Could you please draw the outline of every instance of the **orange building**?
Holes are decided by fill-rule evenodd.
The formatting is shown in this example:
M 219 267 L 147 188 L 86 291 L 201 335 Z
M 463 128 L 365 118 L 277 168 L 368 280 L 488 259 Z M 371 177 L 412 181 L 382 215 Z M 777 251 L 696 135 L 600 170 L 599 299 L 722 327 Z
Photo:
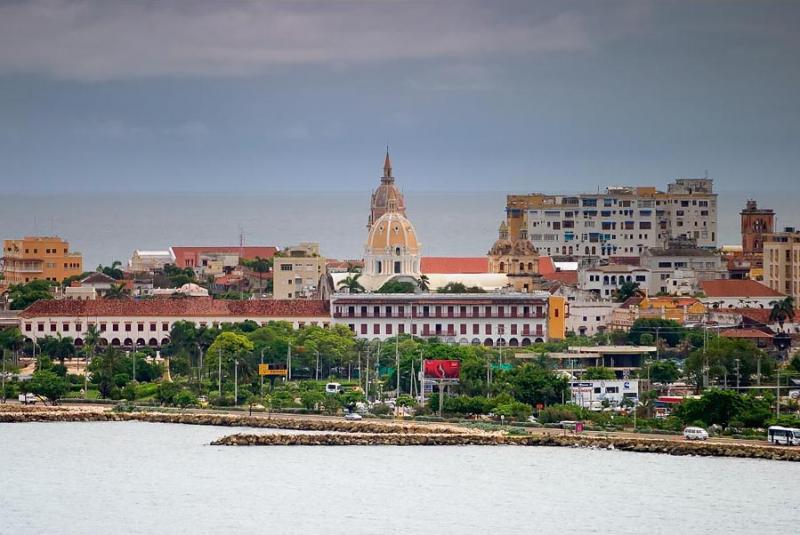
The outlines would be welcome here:
M 36 280 L 45 280 L 60 282 L 65 278 L 83 273 L 82 254 L 69 251 L 69 243 L 58 237 L 26 237 L 18 240 L 5 240 L 3 248 L 3 273 L 5 281 L 10 284 L 24 283 Z

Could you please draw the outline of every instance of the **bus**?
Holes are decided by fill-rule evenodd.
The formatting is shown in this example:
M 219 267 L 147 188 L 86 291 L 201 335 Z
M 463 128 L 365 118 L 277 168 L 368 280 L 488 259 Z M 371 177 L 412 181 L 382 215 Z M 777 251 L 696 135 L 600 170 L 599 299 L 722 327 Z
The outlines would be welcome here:
M 778 426 L 772 426 L 768 428 L 768 441 L 772 444 L 795 445 L 800 445 L 800 429 L 794 428 L 789 428 Z

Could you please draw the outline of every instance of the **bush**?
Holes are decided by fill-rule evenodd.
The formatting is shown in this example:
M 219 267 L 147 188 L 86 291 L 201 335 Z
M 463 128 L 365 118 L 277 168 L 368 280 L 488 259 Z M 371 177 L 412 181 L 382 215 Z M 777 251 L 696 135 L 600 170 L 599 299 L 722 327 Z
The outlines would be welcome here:
M 527 404 L 515 401 L 511 401 L 511 402 L 498 405 L 494 408 L 494 413 L 499 416 L 503 416 L 507 418 L 512 418 L 520 420 L 523 420 L 530 416 L 533 408 Z
M 183 389 L 175 395 L 173 400 L 174 404 L 184 408 L 197 405 L 198 400 L 196 396 L 192 392 L 187 389 Z
M 222 407 L 234 406 L 234 401 L 233 396 L 224 395 L 220 396 L 216 394 L 209 397 L 209 403 L 211 406 Z
M 567 405 L 554 405 L 545 408 L 540 411 L 537 418 L 539 422 L 543 424 L 552 423 L 557 423 L 564 420 L 578 420 L 582 414 L 581 408 L 577 406 Z
M 388 405 L 381 403 L 375 403 L 370 409 L 371 413 L 376 416 L 383 416 L 388 415 L 392 413 L 392 409 Z
M 136 398 L 137 392 L 134 384 L 129 383 L 122 389 L 121 394 L 124 399 L 128 401 L 134 401 Z
M 177 384 L 169 382 L 163 382 L 158 385 L 156 396 L 158 400 L 163 404 L 173 404 L 175 397 L 181 389 Z

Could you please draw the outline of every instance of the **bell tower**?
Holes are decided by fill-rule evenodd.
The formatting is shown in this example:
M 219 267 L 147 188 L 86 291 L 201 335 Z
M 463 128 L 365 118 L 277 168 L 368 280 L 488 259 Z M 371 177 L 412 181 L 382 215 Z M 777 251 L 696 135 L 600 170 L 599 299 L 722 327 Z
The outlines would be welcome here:
M 763 255 L 763 243 L 765 235 L 773 232 L 775 215 L 773 209 L 768 209 L 758 208 L 756 200 L 748 200 L 745 208 L 740 212 L 741 218 L 741 232 L 743 255 L 746 256 Z

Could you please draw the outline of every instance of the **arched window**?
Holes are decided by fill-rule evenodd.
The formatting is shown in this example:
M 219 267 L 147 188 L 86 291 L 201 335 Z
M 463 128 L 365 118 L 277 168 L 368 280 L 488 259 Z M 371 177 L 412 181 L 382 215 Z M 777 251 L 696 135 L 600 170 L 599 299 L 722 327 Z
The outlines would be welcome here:
M 533 272 L 533 264 L 534 263 L 530 262 L 528 264 L 528 270 L 529 272 Z
M 505 271 L 505 263 L 501 261 L 499 264 L 499 271 L 500 273 L 504 273 Z
M 525 266 L 523 262 L 520 262 L 519 267 L 520 272 L 524 272 L 525 270 Z

